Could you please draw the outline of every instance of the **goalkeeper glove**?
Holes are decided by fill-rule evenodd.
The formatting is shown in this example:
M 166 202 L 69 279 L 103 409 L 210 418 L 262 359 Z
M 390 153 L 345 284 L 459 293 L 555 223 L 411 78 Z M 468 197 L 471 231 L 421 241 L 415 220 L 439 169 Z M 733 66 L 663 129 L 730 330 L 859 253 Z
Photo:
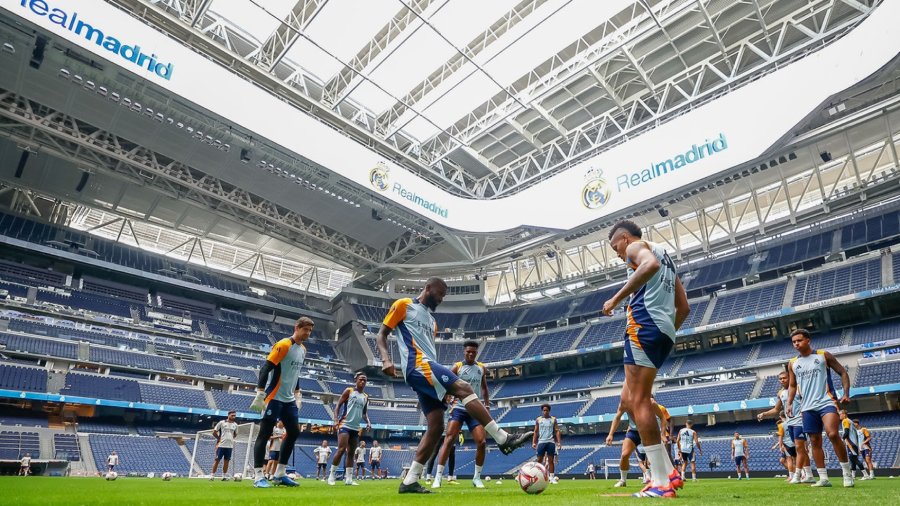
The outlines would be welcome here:
M 266 405 L 265 400 L 266 395 L 265 392 L 260 390 L 256 395 L 250 406 L 251 411 L 262 413 L 264 410 Z

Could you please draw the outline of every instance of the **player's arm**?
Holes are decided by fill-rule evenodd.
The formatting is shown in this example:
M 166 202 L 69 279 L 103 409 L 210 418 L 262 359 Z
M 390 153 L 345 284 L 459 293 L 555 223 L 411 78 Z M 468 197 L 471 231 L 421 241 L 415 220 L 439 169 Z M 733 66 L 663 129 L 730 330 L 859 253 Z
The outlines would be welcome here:
M 406 315 L 406 311 L 409 299 L 398 299 L 392 305 L 388 313 L 383 320 L 382 325 L 376 336 L 376 344 L 383 363 L 382 368 L 383 373 L 390 377 L 396 376 L 397 372 L 392 360 L 388 346 L 388 335 L 402 322 Z
M 735 457 L 735 446 L 734 441 L 732 438 L 731 445 L 731 456 L 733 460 Z
M 487 367 L 482 365 L 481 368 L 482 371 L 481 376 L 481 401 L 484 405 L 484 407 L 489 408 L 491 407 L 491 392 L 490 387 L 488 387 L 487 371 Z
M 646 284 L 660 268 L 660 262 L 646 244 L 640 241 L 630 243 L 626 249 L 626 262 L 631 265 L 636 266 L 633 274 L 616 294 L 604 303 L 602 310 L 605 315 L 611 316 L 614 308 L 619 306 L 621 302 L 635 292 L 642 286 Z
M 863 444 L 868 447 L 872 446 L 871 445 L 871 433 L 866 429 L 865 428 L 863 432 L 864 436 L 864 439 Z
M 334 410 L 335 417 L 334 420 L 334 424 L 336 427 L 338 423 L 338 419 L 341 407 L 347 403 L 351 389 L 346 388 L 342 394 Z
M 695 445 L 700 455 L 702 455 L 702 449 L 701 449 L 699 437 L 696 431 L 695 431 L 693 435 Z
M 611 424 L 610 429 L 606 441 L 607 446 L 611 445 L 616 431 L 621 419 L 623 413 L 623 409 L 620 403 L 615 416 Z
M 674 296 L 675 312 L 675 329 L 679 330 L 690 313 L 690 307 L 686 292 L 679 278 L 676 274 L 675 281 L 675 291 Z
M 748 443 L 746 439 L 744 439 L 743 442 L 744 452 L 744 456 L 746 461 L 749 461 L 749 447 Z
M 533 439 L 532 443 L 533 449 L 536 449 L 538 440 L 539 428 L 539 424 L 538 419 L 536 419 L 533 434 Z
M 363 415 L 367 425 L 366 430 L 370 430 L 371 428 L 371 423 L 369 418 L 367 409 L 368 405 L 368 398 L 366 398 L 366 401 L 363 407 Z
M 561 448 L 561 432 L 559 428 L 555 416 L 554 419 L 554 432 L 556 441 L 557 449 L 557 450 Z
M 681 438 L 682 433 L 680 431 L 676 438 L 676 442 L 678 451 L 680 453 L 682 453 L 682 449 Z
M 218 422 L 214 428 L 212 434 L 213 436 L 217 441 L 220 437 L 220 432 L 221 422 L 222 421 Z M 110 456 L 110 461 L 112 457 L 113 456 Z
M 756 416 L 758 421 L 762 421 L 762 420 L 778 413 L 783 410 L 783 404 L 779 395 L 776 399 L 776 403 L 774 407 L 770 409 L 760 413 Z
M 787 406 L 784 406 L 785 413 L 789 418 L 795 416 L 793 412 L 794 399 L 795 399 L 797 391 L 797 384 L 795 374 L 794 374 L 792 365 L 789 362 L 788 370 L 789 380 L 788 395 Z
M 850 387 L 851 383 L 848 373 L 842 364 L 829 352 L 825 350 L 824 355 L 828 367 L 829 367 L 841 376 L 842 386 L 843 392 L 841 397 L 838 402 L 843 404 L 849 402 Z

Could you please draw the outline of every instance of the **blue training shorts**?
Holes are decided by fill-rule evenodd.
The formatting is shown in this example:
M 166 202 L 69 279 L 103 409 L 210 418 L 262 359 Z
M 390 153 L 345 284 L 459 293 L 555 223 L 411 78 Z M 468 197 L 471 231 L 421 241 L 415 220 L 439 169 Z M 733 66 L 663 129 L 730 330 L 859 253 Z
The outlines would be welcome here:
M 837 408 L 833 405 L 829 405 L 816 410 L 802 411 L 803 427 L 803 431 L 807 434 L 821 434 L 824 428 L 822 418 L 827 414 L 832 413 L 837 415 Z
M 629 324 L 625 334 L 624 354 L 623 363 L 627 364 L 659 369 L 663 364 L 673 349 L 674 343 L 672 339 L 655 327 L 648 325 Z
M 426 415 L 435 409 L 440 409 L 445 411 L 447 407 L 444 401 L 448 388 L 460 378 L 450 370 L 439 363 L 423 360 L 418 368 L 415 361 L 410 360 L 405 371 L 405 381 L 417 394 L 421 410 Z
M 556 449 L 556 444 L 553 442 L 544 442 L 542 443 L 538 443 L 536 450 L 536 455 L 539 459 L 546 455 L 554 456 L 557 454 Z
M 459 422 L 461 425 L 465 425 L 471 433 L 475 428 L 482 425 L 468 413 L 465 408 L 459 407 L 461 408 L 454 408 L 451 412 L 450 416 L 450 420 Z

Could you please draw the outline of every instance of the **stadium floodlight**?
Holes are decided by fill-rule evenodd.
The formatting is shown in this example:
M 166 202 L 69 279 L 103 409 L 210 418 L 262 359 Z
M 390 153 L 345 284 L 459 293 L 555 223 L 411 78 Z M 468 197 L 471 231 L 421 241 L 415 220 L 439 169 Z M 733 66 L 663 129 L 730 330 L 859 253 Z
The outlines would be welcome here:
M 246 148 L 242 148 L 240 152 L 240 161 L 243 163 L 249 163 L 251 160 L 250 154 L 251 154 L 250 150 Z

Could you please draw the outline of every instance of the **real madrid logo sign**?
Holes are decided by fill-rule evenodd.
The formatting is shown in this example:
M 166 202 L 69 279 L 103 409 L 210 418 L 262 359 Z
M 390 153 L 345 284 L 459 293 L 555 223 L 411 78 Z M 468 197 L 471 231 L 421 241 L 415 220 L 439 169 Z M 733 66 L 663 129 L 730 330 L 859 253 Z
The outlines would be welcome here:
M 369 172 L 369 178 L 371 186 L 378 191 L 386 191 L 389 187 L 389 174 L 390 170 L 384 162 L 380 162 Z
M 598 169 L 589 169 L 585 176 L 586 182 L 582 190 L 581 197 L 583 205 L 589 209 L 597 209 L 601 208 L 607 204 L 610 198 L 610 190 L 608 184 L 602 177 L 602 170 Z

